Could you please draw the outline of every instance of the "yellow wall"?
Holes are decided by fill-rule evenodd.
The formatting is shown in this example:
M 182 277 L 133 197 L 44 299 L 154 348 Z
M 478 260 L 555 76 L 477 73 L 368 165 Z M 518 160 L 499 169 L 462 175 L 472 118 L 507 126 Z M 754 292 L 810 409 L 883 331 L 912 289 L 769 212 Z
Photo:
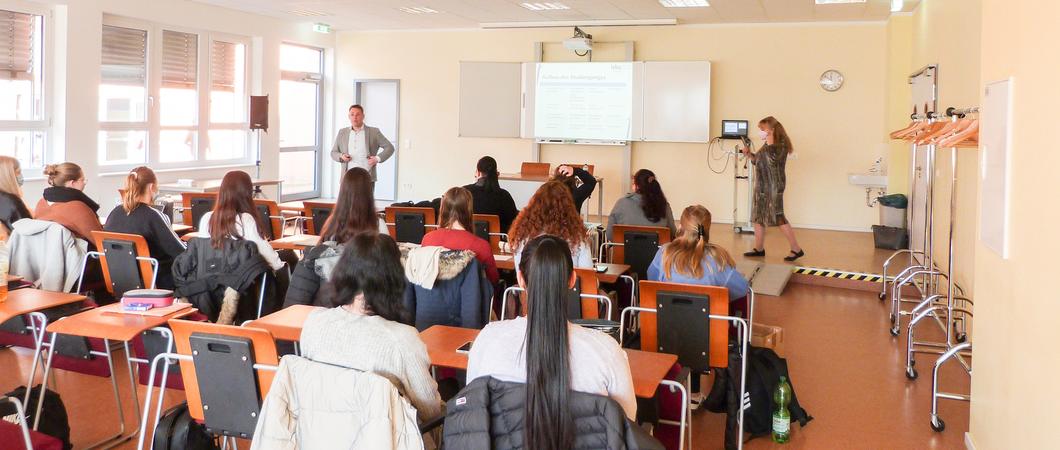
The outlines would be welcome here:
M 911 72 L 918 69 L 913 67 L 911 56 L 913 41 L 913 14 L 900 14 L 891 16 L 887 24 L 887 105 L 884 130 L 882 130 L 885 135 L 895 130 L 908 126 L 911 100 L 911 91 L 908 79 Z M 888 175 L 888 193 L 900 193 L 909 195 L 909 182 L 910 146 L 901 141 L 892 141 L 887 159 Z
M 847 173 L 865 172 L 877 157 L 886 155 L 890 148 L 882 129 L 885 118 L 887 73 L 887 26 L 881 23 L 801 24 L 595 28 L 586 30 L 599 42 L 635 42 L 635 60 L 710 60 L 712 64 L 712 134 L 717 134 L 721 118 L 757 120 L 772 114 L 784 123 L 796 146 L 797 156 L 788 164 L 787 213 L 794 224 L 865 230 L 878 219 L 876 211 L 864 205 L 865 191 L 848 184 Z M 435 198 L 449 186 L 470 182 L 475 159 L 487 153 L 497 157 L 502 171 L 517 171 L 519 162 L 530 159 L 531 141 L 522 139 L 459 138 L 457 132 L 459 61 L 534 61 L 533 45 L 535 41 L 558 42 L 570 36 L 570 29 L 558 29 L 340 33 L 337 38 L 337 105 L 352 99 L 352 78 L 396 78 L 401 80 L 401 135 L 399 195 L 402 199 Z M 706 145 L 662 143 L 636 143 L 633 147 L 633 168 L 647 167 L 656 171 L 676 211 L 693 202 L 709 206 L 719 221 L 731 220 L 733 179 L 731 168 L 721 176 L 707 170 Z M 541 155 L 548 162 L 593 162 L 606 180 L 605 213 L 628 184 L 629 174 L 621 173 L 621 149 L 612 147 L 546 146 Z M 837 93 L 825 93 L 817 84 L 820 73 L 833 68 L 845 73 L 846 85 Z M 546 61 L 566 58 L 561 49 L 546 46 Z M 614 59 L 619 53 L 608 49 L 595 57 Z
M 1060 102 L 1060 92 L 1056 84 L 1060 74 L 1060 42 L 1044 37 L 1060 23 L 1060 2 L 983 0 L 981 82 L 990 82 L 1011 77 L 1013 98 L 1012 146 L 1010 150 L 1010 258 L 1005 261 L 992 251 L 976 243 L 975 286 L 977 291 L 970 435 L 978 450 L 1056 448 L 1057 403 L 1060 398 L 1060 385 L 1053 381 L 1060 370 L 1060 329 L 1055 323 L 1060 314 L 1060 302 L 1051 281 L 1056 279 L 1055 256 L 1060 254 L 1060 241 L 1053 232 L 1060 218 L 1057 202 L 1056 168 L 1060 165 L 1060 153 L 1049 150 L 1055 147 L 1055 114 L 1051 113 Z
M 979 105 L 980 36 L 981 20 L 980 2 L 964 0 L 923 0 L 913 15 L 909 24 L 904 23 L 910 18 L 903 16 L 892 16 L 889 26 L 896 34 L 907 32 L 911 35 L 911 60 L 905 71 L 906 77 L 913 71 L 930 64 L 938 64 L 938 107 L 940 112 L 951 106 L 960 108 Z M 955 280 L 969 296 L 973 294 L 972 272 L 975 258 L 975 235 L 978 152 L 974 149 L 965 149 L 958 153 L 956 221 L 954 231 L 954 266 Z M 936 266 L 948 271 L 948 251 L 951 195 L 950 182 L 952 171 L 950 149 L 937 149 L 934 200 L 934 251 Z M 891 147 L 890 182 L 897 192 L 908 192 L 909 158 L 909 144 L 900 143 Z M 908 123 L 908 99 L 909 85 L 905 84 L 905 108 L 893 113 L 899 117 L 888 117 L 888 123 L 894 130 Z M 890 38 L 891 54 L 898 58 L 906 41 L 897 36 Z M 897 62 L 888 68 L 897 73 Z M 905 187 L 898 190 L 899 183 Z

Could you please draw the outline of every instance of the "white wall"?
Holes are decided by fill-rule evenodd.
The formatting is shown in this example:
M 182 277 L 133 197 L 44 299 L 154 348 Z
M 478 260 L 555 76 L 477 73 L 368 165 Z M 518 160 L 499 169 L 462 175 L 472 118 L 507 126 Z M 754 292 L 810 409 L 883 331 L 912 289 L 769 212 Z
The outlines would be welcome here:
M 48 104 L 53 126 L 49 136 L 56 161 L 72 161 L 82 166 L 88 176 L 86 192 L 103 206 L 101 213 L 105 214 L 113 204 L 125 174 L 103 175 L 109 168 L 98 166 L 96 145 L 98 128 L 97 112 L 100 71 L 102 23 L 104 14 L 127 17 L 164 25 L 180 26 L 250 37 L 250 95 L 270 95 L 270 131 L 262 134 L 262 177 L 276 177 L 278 172 L 279 120 L 279 47 L 284 41 L 329 49 L 327 68 L 333 67 L 334 36 L 311 32 L 310 23 L 294 23 L 273 18 L 185 1 L 160 0 L 43 0 L 31 6 L 51 9 L 52 41 L 46 75 L 56 83 Z M 220 178 L 228 169 L 194 169 L 158 173 L 161 183 L 173 181 L 179 178 Z M 32 208 L 46 184 L 36 173 L 26 173 L 25 200 Z M 0 7 L 17 9 L 28 4 L 18 0 L 0 0 Z M 331 128 L 331 114 L 325 114 L 325 131 Z M 239 168 L 255 175 L 254 166 Z M 331 111 L 330 96 L 324 95 L 328 102 L 326 111 Z

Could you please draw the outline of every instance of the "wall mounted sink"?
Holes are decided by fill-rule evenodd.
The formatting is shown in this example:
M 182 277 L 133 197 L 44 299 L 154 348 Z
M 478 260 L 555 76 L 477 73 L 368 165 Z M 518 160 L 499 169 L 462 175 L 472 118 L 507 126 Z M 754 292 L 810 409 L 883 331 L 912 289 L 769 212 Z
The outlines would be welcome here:
M 888 179 L 885 174 L 865 173 L 859 174 L 848 174 L 848 180 L 850 184 L 866 188 L 886 188 L 888 185 Z

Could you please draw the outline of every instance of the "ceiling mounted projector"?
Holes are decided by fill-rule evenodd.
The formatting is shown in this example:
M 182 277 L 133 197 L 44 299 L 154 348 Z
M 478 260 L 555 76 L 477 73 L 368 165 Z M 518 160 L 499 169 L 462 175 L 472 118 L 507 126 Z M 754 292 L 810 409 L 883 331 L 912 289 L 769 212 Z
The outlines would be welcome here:
M 574 36 L 563 41 L 564 47 L 577 53 L 591 52 L 593 43 L 591 35 L 587 34 L 579 28 L 575 27 L 575 32 Z

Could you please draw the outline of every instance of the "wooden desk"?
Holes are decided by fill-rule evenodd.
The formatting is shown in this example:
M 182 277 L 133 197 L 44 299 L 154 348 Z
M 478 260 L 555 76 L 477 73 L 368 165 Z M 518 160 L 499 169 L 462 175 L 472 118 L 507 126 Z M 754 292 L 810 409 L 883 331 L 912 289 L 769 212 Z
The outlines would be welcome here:
M 175 183 L 169 183 L 159 184 L 158 188 L 160 192 L 173 193 L 215 193 L 219 191 L 220 185 L 222 180 L 218 179 L 200 180 L 193 181 L 190 185 Z M 255 188 L 266 186 L 276 186 L 279 190 L 283 180 L 275 179 L 252 179 L 251 182 Z
M 437 325 L 429 328 L 420 333 L 421 339 L 427 347 L 432 366 L 466 370 L 468 362 L 468 355 L 456 352 L 457 348 L 470 341 L 474 341 L 480 330 Z M 637 350 L 625 349 L 628 358 L 634 385 L 635 396 L 642 398 L 653 398 L 660 383 L 673 365 L 677 360 L 677 356 L 671 354 L 647 352 Z
M 170 227 L 176 235 L 182 236 L 193 231 L 194 227 L 190 225 L 180 224 L 174 224 Z
M 247 327 L 264 329 L 270 332 L 276 339 L 295 342 L 299 341 L 303 325 L 307 317 L 312 311 L 323 308 L 305 305 L 294 305 L 255 320 L 245 325 Z
M 197 311 L 193 306 L 162 316 L 150 316 L 135 314 L 127 314 L 103 308 L 94 308 L 51 323 L 47 328 L 47 332 L 117 341 L 128 342 L 144 331 L 166 324 L 169 319 L 184 317 Z
M 522 209 L 528 204 L 530 199 L 540 186 L 551 179 L 550 174 L 541 175 L 537 174 L 507 173 L 501 173 L 498 178 L 500 186 L 510 193 L 518 209 Z M 604 179 L 601 177 L 595 177 L 597 181 L 597 186 L 593 193 L 597 200 L 598 205 L 597 214 L 603 216 L 602 212 L 604 204 L 603 191 L 604 193 Z M 583 204 L 585 217 L 588 218 L 588 207 Z M 580 215 L 584 211 L 579 211 Z
M 300 200 L 298 201 L 290 201 L 277 204 L 280 211 L 285 211 L 301 213 L 304 211 L 304 202 Z M 321 203 L 330 203 L 334 204 L 336 201 L 336 199 L 313 199 L 312 202 Z
M 87 298 L 81 295 L 46 291 L 30 288 L 9 291 L 6 301 L 0 302 L 0 323 L 4 322 L 18 316 L 61 306 L 82 302 Z
M 602 263 L 597 265 L 607 266 L 607 271 L 602 273 L 596 273 L 599 280 L 604 283 L 615 283 L 621 275 L 625 274 L 630 269 L 630 265 L 620 264 Z M 515 270 L 514 255 L 506 253 L 494 254 L 495 261 L 499 270 Z
M 303 250 L 308 247 L 316 246 L 319 242 L 320 236 L 304 234 L 298 234 L 289 236 L 270 241 L 270 246 L 274 249 L 279 250 L 283 249 L 298 250 Z

